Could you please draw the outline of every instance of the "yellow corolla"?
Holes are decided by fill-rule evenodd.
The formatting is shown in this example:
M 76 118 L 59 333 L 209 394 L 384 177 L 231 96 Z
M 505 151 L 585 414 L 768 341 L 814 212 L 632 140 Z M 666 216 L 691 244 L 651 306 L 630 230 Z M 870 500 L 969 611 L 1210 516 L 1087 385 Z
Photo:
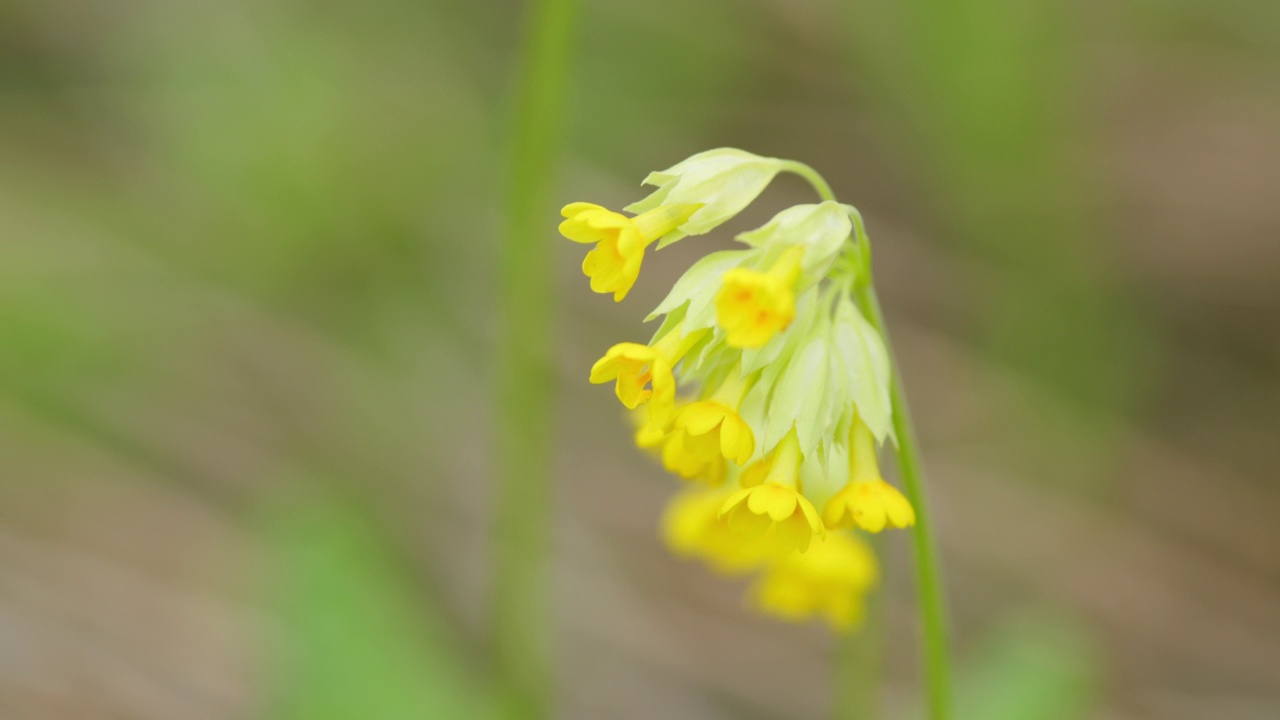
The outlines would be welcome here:
M 623 405 L 632 410 L 647 402 L 649 406 L 649 421 L 645 439 L 655 439 L 653 433 L 664 429 L 674 410 L 676 389 L 673 368 L 693 346 L 708 333 L 706 329 L 684 334 L 679 323 L 651 346 L 628 342 L 619 343 L 611 347 L 602 358 L 593 365 L 589 381 L 596 385 L 616 380 L 615 393 Z
M 575 202 L 562 208 L 563 221 L 559 227 L 561 234 L 575 242 L 597 244 L 584 258 L 582 269 L 590 279 L 591 290 L 600 293 L 613 293 L 615 301 L 621 301 L 633 286 L 639 274 L 645 250 L 650 244 L 679 227 L 701 206 L 694 204 L 664 205 L 632 218 L 591 203 Z
M 691 435 L 682 429 L 674 428 L 664 437 L 661 455 L 664 466 L 667 470 L 688 480 L 702 480 L 713 486 L 718 486 L 724 481 L 727 464 L 720 452 L 718 439 L 709 433 L 701 435 Z M 677 408 L 676 418 L 682 410 Z
M 666 544 L 676 554 L 702 559 L 715 569 L 725 574 L 738 574 L 749 571 L 777 557 L 772 545 L 762 539 L 746 539 L 729 528 L 726 520 L 720 517 L 719 509 L 728 495 L 726 490 L 694 489 L 677 494 L 670 500 L 662 517 L 661 534 Z
M 762 612 L 795 622 L 821 615 L 836 631 L 850 631 L 862 621 L 866 592 L 878 582 L 879 570 L 875 555 L 865 543 L 849 533 L 832 532 L 814 541 L 807 552 L 789 554 L 768 565 L 752 588 L 750 595 L 753 604 Z
M 734 408 L 715 400 L 706 400 L 687 404 L 680 409 L 673 420 L 675 429 L 683 432 L 690 438 L 707 438 L 722 457 L 739 465 L 745 465 L 755 450 L 754 435 L 750 427 L 738 414 Z
M 786 250 L 776 262 L 765 272 L 744 268 L 736 268 L 725 273 L 715 301 L 718 324 L 726 330 L 726 344 L 738 348 L 757 348 L 766 344 L 778 333 L 786 329 L 795 318 L 795 303 L 794 286 L 801 270 L 800 262 L 804 251 L 802 247 L 793 247 Z
M 915 512 L 909 501 L 894 487 L 882 479 L 878 467 L 874 437 L 859 416 L 855 421 L 850 434 L 850 478 L 848 483 L 829 500 L 824 509 L 823 517 L 827 526 L 834 528 L 857 528 L 877 534 L 886 527 L 905 528 L 915 524 Z
M 749 460 L 754 450 L 754 436 L 749 426 L 741 419 L 733 408 L 714 400 L 703 400 L 683 405 L 675 411 L 670 432 L 664 439 L 662 455 L 665 469 L 687 479 L 701 479 L 718 486 L 724 479 L 727 460 L 741 466 Z
M 616 379 L 616 395 L 626 408 L 635 409 L 656 394 L 661 396 L 669 393 L 674 398 L 675 383 L 670 360 L 650 346 L 625 341 L 611 346 L 604 356 L 593 365 L 590 376 L 590 383 L 601 384 Z
M 803 457 L 799 448 L 799 442 L 793 428 L 769 456 L 744 470 L 739 482 L 744 486 L 726 499 L 720 510 L 721 516 L 727 519 L 731 528 L 748 538 L 767 536 L 779 552 L 807 550 L 813 538 L 825 536 L 825 528 L 813 504 L 801 494 L 799 470 Z

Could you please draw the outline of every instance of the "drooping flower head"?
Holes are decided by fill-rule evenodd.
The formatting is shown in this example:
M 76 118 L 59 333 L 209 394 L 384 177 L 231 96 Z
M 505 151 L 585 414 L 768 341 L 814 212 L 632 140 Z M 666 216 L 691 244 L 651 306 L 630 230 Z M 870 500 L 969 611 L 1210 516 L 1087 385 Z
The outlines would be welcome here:
M 649 344 L 626 342 L 612 346 L 591 370 L 591 383 L 613 382 L 622 405 L 640 413 L 634 441 L 690 486 L 670 503 L 662 524 L 664 538 L 675 553 L 700 558 L 722 573 L 759 572 L 751 593 L 752 605 L 768 614 L 798 620 L 819 615 L 841 630 L 858 623 L 863 596 L 878 577 L 874 555 L 851 531 L 873 532 L 914 523 L 912 504 L 881 478 L 876 459 L 877 445 L 894 442 L 889 387 L 889 360 L 883 339 L 854 300 L 859 283 L 867 282 L 865 235 L 856 209 L 832 200 L 786 208 L 759 228 L 736 236 L 741 248 L 710 253 L 690 266 L 646 320 L 662 319 Z M 656 190 L 620 213 L 587 203 L 566 205 L 560 231 L 572 241 L 596 244 L 582 264 L 594 290 L 623 299 L 636 282 L 647 248 L 710 232 L 742 211 L 781 172 L 812 173 L 796 163 L 725 148 L 701 153 L 645 179 Z

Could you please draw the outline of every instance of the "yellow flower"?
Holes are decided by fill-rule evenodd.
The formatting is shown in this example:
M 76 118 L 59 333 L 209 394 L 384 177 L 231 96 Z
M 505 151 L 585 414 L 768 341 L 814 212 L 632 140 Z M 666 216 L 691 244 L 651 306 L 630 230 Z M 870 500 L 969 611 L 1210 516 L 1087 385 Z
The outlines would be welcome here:
M 719 440 L 713 433 L 693 434 L 678 426 L 681 415 L 689 406 L 685 406 L 676 411 L 675 421 L 676 425 L 663 441 L 662 453 L 663 465 L 669 471 L 689 480 L 701 479 L 713 486 L 719 486 L 723 481 L 727 468 L 727 464 L 721 453 Z
M 664 444 L 667 434 L 666 430 L 659 426 L 654 426 L 638 413 L 634 413 L 636 420 L 636 428 L 634 439 L 637 446 L 644 450 L 655 450 Z
M 826 535 L 823 523 L 812 503 L 800 493 L 799 469 L 803 458 L 799 449 L 799 443 L 793 428 L 784 438 L 770 456 L 748 467 L 739 479 L 743 487 L 725 500 L 720 511 L 721 516 L 727 519 L 731 528 L 750 538 L 768 536 L 778 552 L 807 550 L 813 537 Z
M 754 382 L 742 380 L 739 368 L 735 365 L 724 374 L 717 390 L 711 397 L 682 405 L 674 413 L 670 431 L 663 439 L 662 457 L 666 469 L 686 479 L 702 479 L 715 486 L 723 482 L 729 460 L 740 466 L 748 462 L 755 449 L 754 435 L 750 427 L 736 412 L 743 396 Z
M 674 553 L 688 557 L 697 557 L 707 562 L 713 568 L 724 574 L 738 574 L 749 571 L 776 557 L 772 545 L 763 538 L 747 540 L 732 530 L 718 512 L 728 493 L 724 490 L 708 490 L 697 489 L 679 493 L 670 500 L 662 517 L 661 532 L 663 540 Z
M 753 587 L 750 595 L 752 604 L 765 613 L 796 622 L 823 615 L 833 629 L 840 631 L 853 630 L 862 620 L 865 593 L 878 581 L 879 570 L 875 556 L 867 545 L 851 534 L 834 532 L 815 541 L 807 552 L 788 554 L 767 567 Z
M 582 267 L 585 275 L 589 277 L 592 291 L 600 293 L 613 293 L 615 301 L 621 301 L 633 286 L 639 274 L 646 247 L 683 224 L 700 206 L 695 204 L 663 205 L 634 217 L 629 217 L 591 203 L 575 202 L 562 208 L 562 216 L 566 218 L 558 227 L 563 236 L 575 242 L 597 244 L 584 258 Z
M 687 479 L 704 479 L 714 486 L 723 482 L 727 459 L 741 466 L 749 460 L 754 450 L 754 439 L 751 429 L 732 408 L 713 400 L 693 402 L 678 409 L 673 420 L 673 429 L 666 437 L 663 447 L 663 461 L 667 470 Z
M 616 395 L 626 408 L 633 409 L 646 402 L 656 393 L 661 396 L 669 393 L 674 399 L 675 383 L 670 360 L 650 346 L 629 342 L 623 342 L 612 346 L 601 359 L 596 362 L 591 369 L 590 383 L 601 384 L 616 379 Z
M 795 317 L 795 298 L 793 289 L 801 271 L 800 261 L 805 250 L 800 247 L 790 247 L 765 272 L 744 268 L 735 268 L 725 273 L 716 300 L 717 323 L 727 331 L 726 341 L 730 346 L 738 348 L 761 348 L 778 333 L 786 329 Z
M 718 455 L 739 465 L 745 465 L 755 450 L 753 431 L 732 407 L 715 400 L 707 400 L 691 403 L 681 408 L 674 419 L 675 430 L 683 432 L 689 438 L 708 438 Z
M 682 334 L 682 327 L 678 324 L 651 346 L 628 342 L 613 345 L 591 368 L 590 382 L 596 385 L 616 380 L 615 393 L 624 406 L 633 410 L 643 403 L 649 402 L 649 433 L 664 429 L 674 409 L 676 387 L 673 368 L 694 345 L 706 335 L 705 329 L 686 335 Z
M 915 513 L 909 501 L 896 489 L 881 478 L 876 458 L 875 442 L 870 430 L 860 417 L 856 417 L 850 433 L 850 479 L 847 485 L 833 496 L 825 506 L 823 516 L 827 525 L 833 528 L 859 528 L 876 534 L 886 527 L 903 528 L 915 525 Z

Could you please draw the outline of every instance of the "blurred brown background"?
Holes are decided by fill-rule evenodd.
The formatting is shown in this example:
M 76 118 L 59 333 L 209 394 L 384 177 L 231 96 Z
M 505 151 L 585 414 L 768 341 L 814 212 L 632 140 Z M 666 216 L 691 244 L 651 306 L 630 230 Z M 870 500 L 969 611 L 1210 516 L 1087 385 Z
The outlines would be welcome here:
M 523 4 L 380 0 L 364 3 L 18 0 L 0 8 L 0 717 L 11 718 L 467 718 L 487 698 L 495 283 L 510 99 Z M 868 219 L 885 304 L 927 452 L 962 675 L 963 718 L 1280 719 L 1280 264 L 1280 5 L 1264 0 L 1050 3 L 986 0 L 889 3 L 593 0 L 582 4 L 558 202 L 583 199 L 616 207 L 640 197 L 639 179 L 702 149 L 726 145 L 811 163 Z M 822 628 L 778 625 L 743 609 L 740 585 L 667 555 L 654 522 L 676 483 L 634 449 L 611 393 L 585 383 L 589 364 L 613 342 L 647 338 L 641 319 L 690 262 L 809 192 L 783 178 L 726 231 L 651 255 L 636 291 L 620 306 L 587 290 L 577 246 L 558 245 L 555 580 L 558 718 L 819 718 L 830 704 L 832 642 Z M 919 681 L 905 535 L 887 539 L 885 709 L 909 718 Z

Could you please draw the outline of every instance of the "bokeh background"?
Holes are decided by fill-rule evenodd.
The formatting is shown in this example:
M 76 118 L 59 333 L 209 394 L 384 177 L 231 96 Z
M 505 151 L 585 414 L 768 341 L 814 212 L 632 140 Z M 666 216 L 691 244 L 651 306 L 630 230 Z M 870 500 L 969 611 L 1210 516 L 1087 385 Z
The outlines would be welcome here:
M 582 248 L 553 240 L 559 204 L 583 198 L 615 207 L 640 197 L 639 179 L 702 149 L 728 145 L 814 164 L 869 220 L 879 282 L 925 446 L 950 593 L 964 718 L 1262 720 L 1280 717 L 1280 110 L 1280 5 L 1265 0 L 865 2 L 774 0 L 584 0 L 579 9 L 563 141 L 545 231 L 555 275 L 554 558 L 556 718 L 821 718 L 831 705 L 834 644 L 822 627 L 778 625 L 743 608 L 742 586 L 666 554 L 654 524 L 675 483 L 633 448 L 610 391 L 584 382 L 591 362 L 612 342 L 648 338 L 640 319 L 691 261 L 809 194 L 798 180 L 782 178 L 731 228 L 650 256 L 638 287 L 621 306 L 590 293 L 578 270 Z M 498 260 L 525 4 L 516 2 L 224 0 L 11 0 L 0 6 L 0 712 L 5 718 L 469 718 L 490 705 L 494 389 Z M 887 537 L 881 699 L 889 717 L 910 717 L 920 685 L 905 534 Z

